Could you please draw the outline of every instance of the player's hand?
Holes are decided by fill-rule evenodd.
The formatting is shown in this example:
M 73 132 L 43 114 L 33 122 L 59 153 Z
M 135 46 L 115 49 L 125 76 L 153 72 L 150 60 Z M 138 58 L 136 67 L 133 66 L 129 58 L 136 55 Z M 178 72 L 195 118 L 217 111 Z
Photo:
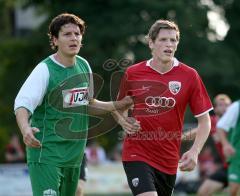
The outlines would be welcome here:
M 141 130 L 141 127 L 140 122 L 135 119 L 136 118 L 130 117 L 123 117 L 121 118 L 120 118 L 118 122 L 122 127 L 124 131 L 128 134 L 133 134 Z
M 38 132 L 40 132 L 38 128 L 34 127 L 27 127 L 24 129 L 23 136 L 23 140 L 26 146 L 30 147 L 37 148 L 41 147 L 41 145 L 40 141 L 35 138 L 34 134 Z
M 123 110 L 124 110 L 128 109 L 132 107 L 134 103 L 133 98 L 130 96 L 125 96 L 124 98 L 119 101 L 118 102 L 116 106 L 116 110 L 120 110 L 118 109 Z
M 231 144 L 227 143 L 223 145 L 223 152 L 225 157 L 228 158 L 233 155 L 234 155 L 236 151 L 235 150 Z
M 196 150 L 192 149 L 190 149 L 190 150 L 184 153 L 179 161 L 179 169 L 182 171 L 191 171 L 196 167 L 198 158 L 198 152 Z

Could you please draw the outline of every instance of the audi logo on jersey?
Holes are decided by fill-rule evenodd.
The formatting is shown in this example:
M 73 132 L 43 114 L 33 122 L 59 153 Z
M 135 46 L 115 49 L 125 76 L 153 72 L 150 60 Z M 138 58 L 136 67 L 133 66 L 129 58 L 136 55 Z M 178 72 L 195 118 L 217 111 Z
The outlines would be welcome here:
M 168 108 L 172 108 L 174 107 L 176 103 L 175 99 L 171 97 L 167 97 L 153 96 L 147 96 L 145 100 L 145 104 L 150 107 L 157 107 Z
M 167 83 L 162 83 L 164 82 L 146 80 L 142 81 L 133 81 L 129 80 L 127 83 L 128 95 L 129 95 L 133 96 L 134 100 L 134 104 L 133 115 L 138 116 L 152 116 L 161 115 L 161 114 L 169 111 L 175 108 L 177 104 L 177 101 L 175 97 L 170 91 Z

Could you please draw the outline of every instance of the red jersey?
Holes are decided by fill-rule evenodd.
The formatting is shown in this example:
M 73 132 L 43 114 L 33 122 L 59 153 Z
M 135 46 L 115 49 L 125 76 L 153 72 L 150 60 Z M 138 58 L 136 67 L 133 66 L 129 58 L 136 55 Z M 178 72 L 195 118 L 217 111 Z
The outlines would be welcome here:
M 184 114 L 188 103 L 192 112 L 196 117 L 208 112 L 212 109 L 212 105 L 203 83 L 201 79 L 195 70 L 182 63 L 179 63 L 175 58 L 173 68 L 169 71 L 163 74 L 156 71 L 149 66 L 149 61 L 144 61 L 129 67 L 126 71 L 122 81 L 118 97 L 120 99 L 127 95 L 134 96 L 134 107 L 131 115 L 136 118 L 140 123 L 142 129 L 137 134 L 131 135 L 127 135 L 124 140 L 122 157 L 123 161 L 142 161 L 163 172 L 169 174 L 176 174 L 178 164 L 182 130 L 184 119 Z
M 211 118 L 211 129 L 210 134 L 213 139 L 214 143 L 215 143 L 216 149 L 222 161 L 224 169 L 225 168 L 229 167 L 228 166 L 228 165 L 225 158 L 223 151 L 223 147 L 220 141 L 220 139 L 217 133 L 216 126 L 218 119 L 219 118 L 215 115 L 212 115 Z

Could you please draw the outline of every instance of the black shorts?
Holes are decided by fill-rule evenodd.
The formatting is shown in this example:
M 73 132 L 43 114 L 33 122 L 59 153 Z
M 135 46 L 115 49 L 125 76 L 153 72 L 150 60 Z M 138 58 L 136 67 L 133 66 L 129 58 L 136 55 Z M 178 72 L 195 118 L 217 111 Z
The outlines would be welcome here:
M 123 166 L 126 174 L 129 186 L 134 196 L 145 192 L 153 191 L 157 192 L 159 196 L 171 196 L 174 188 L 175 183 L 176 175 L 172 175 L 166 174 L 154 168 L 146 163 L 139 161 L 126 161 L 128 162 L 123 162 Z
M 216 172 L 209 176 L 209 180 L 210 178 L 211 180 L 219 182 L 223 184 L 225 188 L 226 187 L 228 186 L 228 174 L 227 169 L 223 168 L 221 168 L 216 171 Z
M 80 169 L 80 174 L 79 179 L 85 181 L 87 180 L 87 163 L 86 156 L 85 152 L 83 158 L 82 163 Z

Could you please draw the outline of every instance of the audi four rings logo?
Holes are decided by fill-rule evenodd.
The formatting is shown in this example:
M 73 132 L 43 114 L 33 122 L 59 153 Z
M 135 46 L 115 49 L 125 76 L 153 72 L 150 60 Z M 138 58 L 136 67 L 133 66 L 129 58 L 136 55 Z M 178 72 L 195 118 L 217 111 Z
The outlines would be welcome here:
M 145 100 L 145 104 L 150 107 L 158 107 L 169 108 L 173 108 L 175 106 L 176 102 L 174 98 L 170 97 L 169 98 L 165 97 L 155 96 L 157 97 L 152 96 L 148 96 Z

